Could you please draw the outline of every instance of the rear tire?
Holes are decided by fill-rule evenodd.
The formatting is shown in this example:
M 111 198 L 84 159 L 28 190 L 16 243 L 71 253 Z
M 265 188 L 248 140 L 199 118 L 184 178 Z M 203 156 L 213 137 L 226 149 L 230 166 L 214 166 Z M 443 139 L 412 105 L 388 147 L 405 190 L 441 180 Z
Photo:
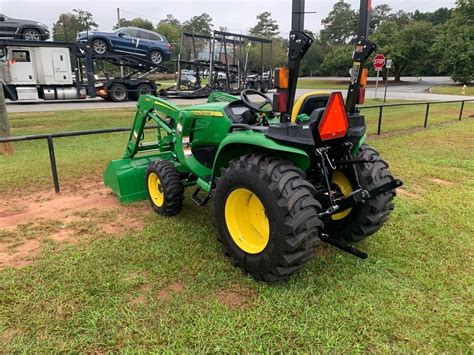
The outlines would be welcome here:
M 158 50 L 154 50 L 150 52 L 149 58 L 152 63 L 156 65 L 160 64 L 163 60 L 163 54 Z
M 329 235 L 346 243 L 352 243 L 361 241 L 378 231 L 388 219 L 391 212 L 394 208 L 393 198 L 397 195 L 395 191 L 390 191 L 353 208 L 347 216 L 339 220 L 334 220 L 326 223 L 327 230 Z M 358 178 L 361 185 L 365 190 L 369 190 L 394 180 L 394 178 L 388 169 L 388 163 L 381 158 L 378 152 L 369 146 L 364 144 L 355 159 L 373 160 L 375 163 L 360 165 L 357 166 Z M 356 185 L 354 179 L 351 174 L 347 173 L 346 175 L 349 179 L 353 187 Z
M 138 100 L 141 95 L 151 95 L 153 94 L 153 90 L 151 86 L 147 84 L 141 84 L 137 86 L 136 96 Z
M 112 85 L 108 91 L 108 96 L 111 101 L 118 102 L 124 102 L 128 100 L 128 90 L 125 85 L 118 83 Z
M 313 197 L 314 187 L 304 179 L 304 173 L 289 162 L 266 156 L 255 154 L 250 154 L 231 161 L 228 169 L 224 169 L 215 189 L 215 215 L 219 241 L 222 243 L 224 251 L 243 272 L 260 281 L 275 281 L 284 279 L 302 268 L 315 254 L 315 249 L 319 241 L 318 237 L 323 228 L 323 222 L 317 217 L 322 207 Z
M 41 35 L 39 31 L 34 29 L 26 29 L 22 32 L 24 40 L 36 41 L 40 41 L 41 39 Z
M 179 172 L 176 169 L 170 162 L 163 160 L 159 160 L 151 163 L 146 173 L 146 179 L 145 181 L 150 202 L 152 207 L 156 213 L 166 216 L 173 216 L 178 214 L 182 210 L 184 195 L 184 189 Z

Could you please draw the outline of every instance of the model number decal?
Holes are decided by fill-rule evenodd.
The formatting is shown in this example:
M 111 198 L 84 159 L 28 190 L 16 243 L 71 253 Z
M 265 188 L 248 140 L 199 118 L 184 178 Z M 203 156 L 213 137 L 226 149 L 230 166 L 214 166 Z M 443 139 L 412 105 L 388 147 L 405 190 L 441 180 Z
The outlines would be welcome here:
M 205 116 L 218 117 L 222 117 L 224 116 L 222 112 L 216 111 L 192 111 L 195 116 Z

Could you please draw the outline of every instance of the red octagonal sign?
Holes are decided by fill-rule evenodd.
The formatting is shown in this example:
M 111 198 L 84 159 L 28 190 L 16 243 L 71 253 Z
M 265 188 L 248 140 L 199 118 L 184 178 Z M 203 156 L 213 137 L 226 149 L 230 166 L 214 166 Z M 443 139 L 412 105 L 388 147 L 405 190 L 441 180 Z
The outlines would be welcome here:
M 386 61 L 385 56 L 382 54 L 378 54 L 374 57 L 373 62 L 373 64 L 376 71 L 381 71 L 385 65 Z

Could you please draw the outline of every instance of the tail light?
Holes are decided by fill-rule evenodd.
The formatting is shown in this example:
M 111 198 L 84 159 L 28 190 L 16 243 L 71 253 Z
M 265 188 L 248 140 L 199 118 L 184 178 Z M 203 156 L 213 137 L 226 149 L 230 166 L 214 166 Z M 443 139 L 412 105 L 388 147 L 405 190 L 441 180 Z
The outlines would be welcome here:
M 318 129 L 320 137 L 322 141 L 330 140 L 344 137 L 346 135 L 348 128 L 348 121 L 345 107 L 343 98 L 341 92 L 336 92 L 331 94 L 323 116 L 319 124 Z
M 287 110 L 288 96 L 287 92 L 279 92 L 274 94 L 273 103 L 273 110 L 276 112 L 285 113 Z
M 285 67 L 281 68 L 277 68 L 275 71 L 275 86 L 279 89 L 288 89 L 289 85 L 289 69 Z

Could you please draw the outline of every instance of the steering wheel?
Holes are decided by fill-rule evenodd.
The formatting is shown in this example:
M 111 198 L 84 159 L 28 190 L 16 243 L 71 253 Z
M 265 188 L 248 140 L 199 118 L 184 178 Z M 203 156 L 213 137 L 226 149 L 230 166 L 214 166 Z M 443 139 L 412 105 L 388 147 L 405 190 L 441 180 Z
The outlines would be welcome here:
M 244 105 L 253 110 L 262 113 L 269 113 L 273 110 L 272 104 L 272 100 L 266 95 L 256 90 L 252 89 L 246 89 L 241 92 L 240 97 Z M 265 100 L 263 103 L 258 103 L 253 101 L 249 99 L 248 95 L 257 95 L 261 97 Z M 264 109 L 262 108 L 269 104 L 270 104 L 271 108 L 269 109 Z

